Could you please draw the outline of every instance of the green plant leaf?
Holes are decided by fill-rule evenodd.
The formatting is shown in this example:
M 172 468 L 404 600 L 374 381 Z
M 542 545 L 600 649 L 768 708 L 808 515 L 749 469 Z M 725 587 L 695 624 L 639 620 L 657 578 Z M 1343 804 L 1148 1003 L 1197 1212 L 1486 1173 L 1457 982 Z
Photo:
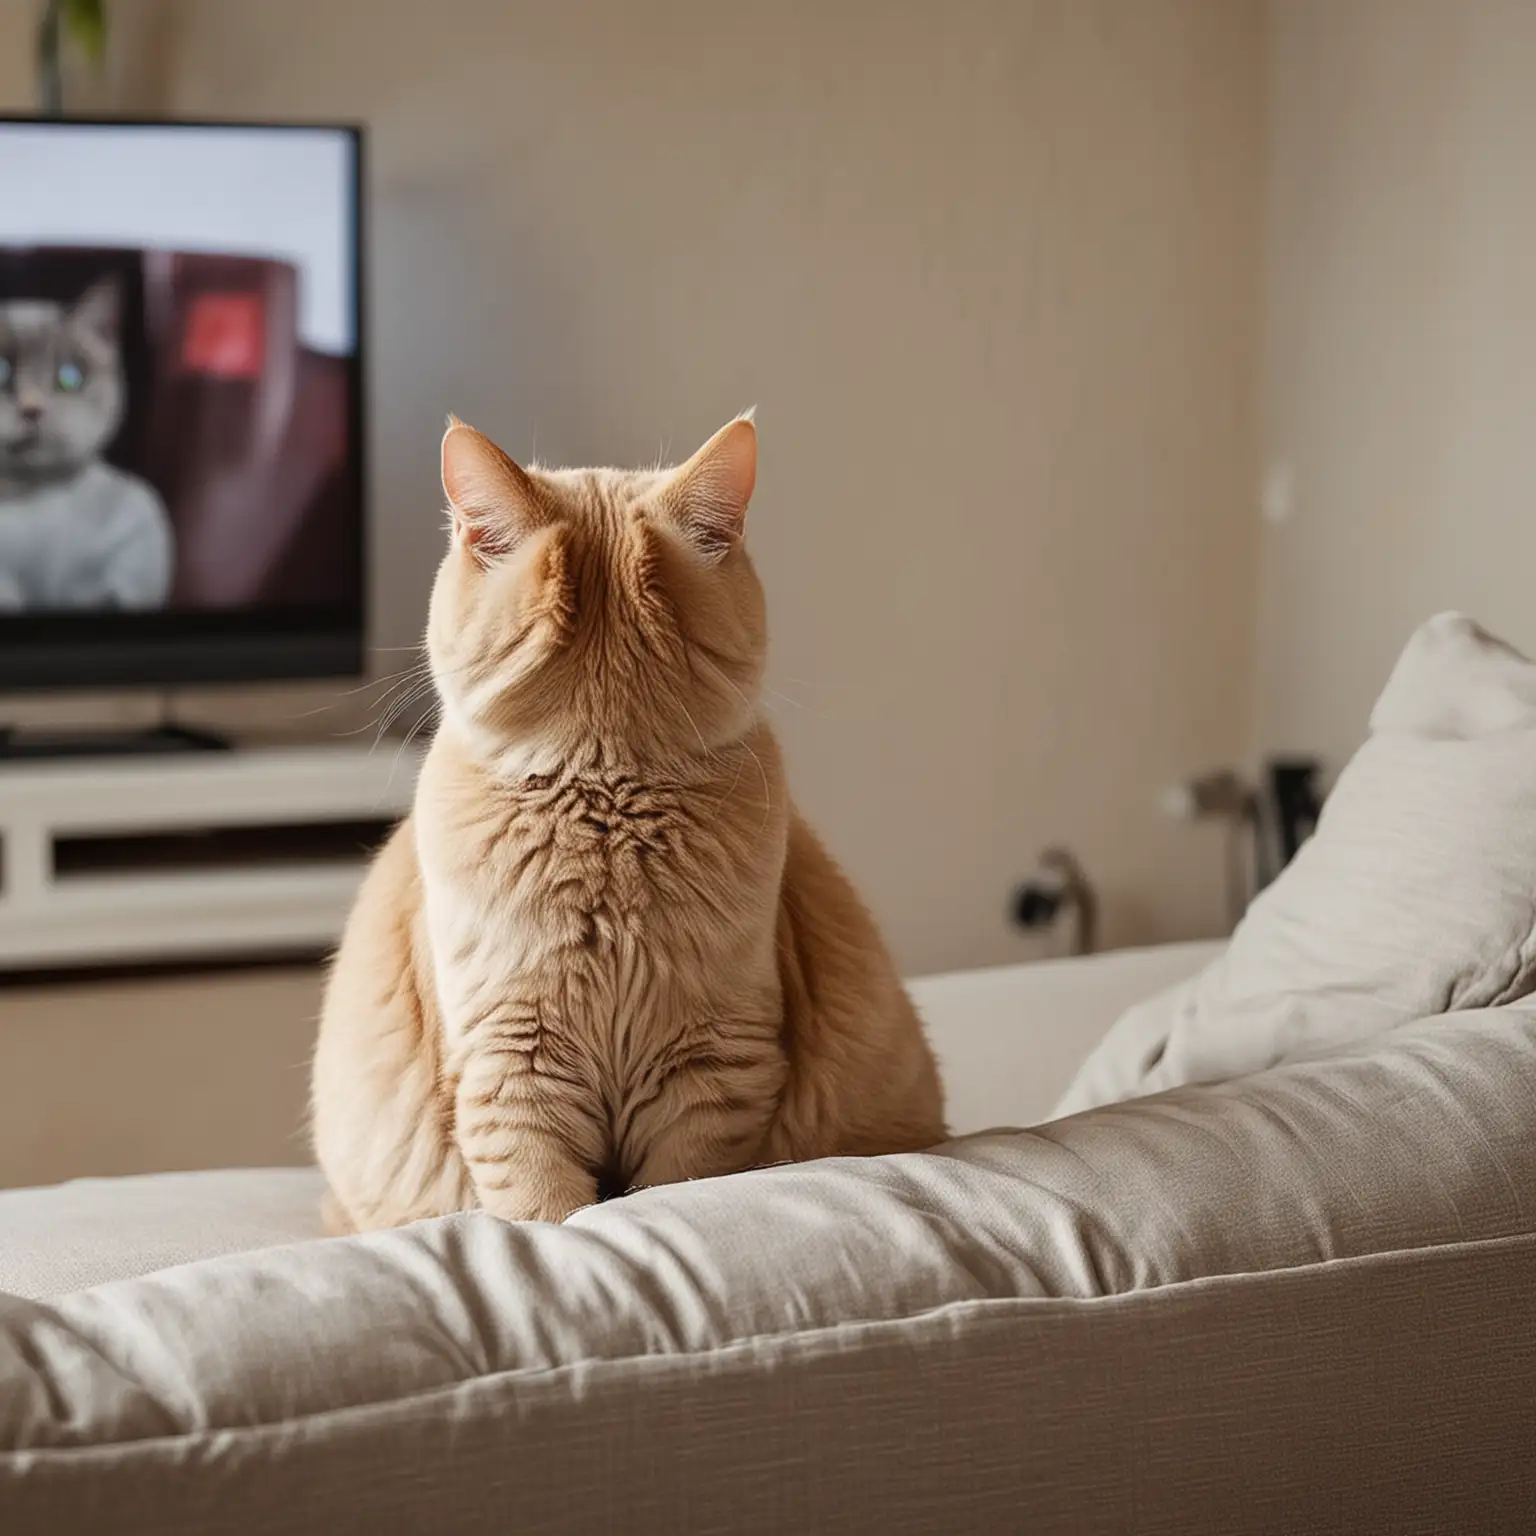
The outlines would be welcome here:
M 71 41 L 93 62 L 100 62 L 104 55 L 107 31 L 106 0 L 62 0 L 61 10 L 64 29 Z

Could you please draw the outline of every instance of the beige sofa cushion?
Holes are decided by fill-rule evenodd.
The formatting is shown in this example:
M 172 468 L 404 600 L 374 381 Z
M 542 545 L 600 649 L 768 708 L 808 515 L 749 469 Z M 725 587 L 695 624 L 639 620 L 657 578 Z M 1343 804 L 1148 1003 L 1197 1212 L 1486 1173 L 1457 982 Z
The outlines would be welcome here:
M 0 1301 L 0 1452 L 47 1451 L 266 1424 L 451 1388 L 481 1376 L 576 1369 L 588 1363 L 748 1348 L 787 1335 L 894 1322 L 999 1299 L 1090 1300 L 1195 1280 L 1536 1233 L 1536 1013 L 1506 1007 L 1403 1027 L 1377 1043 L 1233 1083 L 1133 1101 L 1032 1131 L 979 1135 L 932 1154 L 792 1166 L 651 1191 L 579 1213 L 563 1226 L 507 1225 L 479 1215 L 425 1223 L 403 1231 L 278 1248 L 206 1261 L 44 1302 Z M 0 1493 L 19 1465 L 0 1456 Z
M 1458 614 L 1433 618 L 1411 638 L 1372 714 L 1370 738 L 1347 766 L 1330 795 L 1316 833 L 1275 883 L 1255 901 L 1224 953 L 1195 978 L 1129 1010 L 1088 1058 L 1053 1112 L 1059 1115 L 1184 1083 L 1227 1079 L 1435 1012 L 1491 1006 L 1523 997 L 1536 985 L 1536 667 Z
M 941 1067 L 949 1128 L 956 1137 L 992 1127 L 1030 1125 L 1045 1119 L 1083 1061 L 1125 1009 L 1196 974 L 1222 951 L 1222 944 L 1196 941 L 918 978 L 907 984 Z
M 936 1154 L 788 1167 L 650 1192 L 582 1213 L 562 1228 L 463 1217 L 378 1236 L 321 1241 L 210 1260 L 44 1302 L 0 1298 L 0 1514 L 5 1532 L 267 1533 L 530 1530 L 934 1532 L 1033 1529 L 1109 1533 L 1520 1530 L 1536 1520 L 1536 1334 L 1528 1309 L 1536 1274 L 1536 1014 L 1516 1006 L 1406 1026 L 1377 1043 L 1219 1087 L 1178 1089 L 1027 1132 L 976 1136 Z
M 320 1212 L 323 1181 L 315 1169 L 280 1168 L 223 1170 L 109 1179 L 83 1179 L 52 1187 L 0 1191 L 0 1293 L 34 1297 L 54 1295 L 202 1259 L 324 1236 Z

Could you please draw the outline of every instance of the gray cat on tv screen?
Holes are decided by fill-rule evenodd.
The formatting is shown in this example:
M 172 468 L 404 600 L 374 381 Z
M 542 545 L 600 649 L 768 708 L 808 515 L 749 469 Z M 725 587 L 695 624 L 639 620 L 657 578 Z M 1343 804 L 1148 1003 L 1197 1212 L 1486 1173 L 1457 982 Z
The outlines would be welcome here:
M 361 665 L 363 594 L 360 133 L 349 127 L 21 121 L 0 120 L 0 690 L 120 684 L 167 684 L 356 673 Z

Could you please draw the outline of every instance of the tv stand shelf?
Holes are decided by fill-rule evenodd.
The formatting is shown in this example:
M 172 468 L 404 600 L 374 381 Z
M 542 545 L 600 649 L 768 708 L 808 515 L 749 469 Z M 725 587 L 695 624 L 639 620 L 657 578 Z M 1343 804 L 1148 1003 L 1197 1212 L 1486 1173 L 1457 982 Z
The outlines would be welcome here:
M 336 942 L 370 854 L 410 806 L 420 754 L 390 741 L 376 749 L 331 745 L 252 748 L 155 756 L 0 762 L 0 973 L 325 951 Z
M 28 733 L 0 725 L 0 763 L 15 761 L 41 761 L 86 758 L 112 758 L 147 755 L 159 756 L 192 751 L 226 751 L 234 744 L 221 734 L 173 722 L 145 727 L 113 730 Z

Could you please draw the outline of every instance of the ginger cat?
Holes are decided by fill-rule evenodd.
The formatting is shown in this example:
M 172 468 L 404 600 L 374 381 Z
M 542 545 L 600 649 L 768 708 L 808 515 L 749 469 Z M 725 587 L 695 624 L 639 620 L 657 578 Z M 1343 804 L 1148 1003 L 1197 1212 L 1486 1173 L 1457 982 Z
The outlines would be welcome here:
M 313 1071 L 313 1134 L 336 1228 L 367 1230 L 478 1207 L 505 1219 L 560 1220 L 611 1191 L 742 1170 L 757 1163 L 925 1149 L 945 1137 L 936 1064 L 869 912 L 791 803 L 777 743 L 757 708 L 766 647 L 763 591 L 741 539 L 756 472 L 757 435 L 750 418 L 733 421 L 675 470 L 523 470 L 480 433 L 450 417 L 441 452 L 452 534 L 431 601 L 426 645 L 442 711 L 409 817 L 376 859 L 344 933 L 327 991 Z

